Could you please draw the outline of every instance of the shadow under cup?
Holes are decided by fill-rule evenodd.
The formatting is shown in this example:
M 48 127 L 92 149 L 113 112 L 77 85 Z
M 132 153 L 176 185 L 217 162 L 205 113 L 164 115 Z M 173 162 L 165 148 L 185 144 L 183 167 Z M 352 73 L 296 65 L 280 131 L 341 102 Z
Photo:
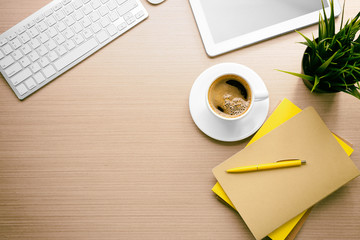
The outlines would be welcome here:
M 206 95 L 206 101 L 209 108 L 216 116 L 226 120 L 235 120 L 244 117 L 249 111 L 253 104 L 254 98 L 250 85 L 244 78 L 238 75 L 234 74 L 226 74 L 216 78 L 211 84 Z

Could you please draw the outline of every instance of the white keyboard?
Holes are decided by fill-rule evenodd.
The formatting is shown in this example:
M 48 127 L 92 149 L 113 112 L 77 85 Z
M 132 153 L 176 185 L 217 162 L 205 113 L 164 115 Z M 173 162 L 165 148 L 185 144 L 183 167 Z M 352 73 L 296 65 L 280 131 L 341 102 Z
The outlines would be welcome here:
M 148 17 L 148 13 L 139 0 L 55 0 L 0 35 L 0 71 L 18 98 L 22 100 L 101 48 Z

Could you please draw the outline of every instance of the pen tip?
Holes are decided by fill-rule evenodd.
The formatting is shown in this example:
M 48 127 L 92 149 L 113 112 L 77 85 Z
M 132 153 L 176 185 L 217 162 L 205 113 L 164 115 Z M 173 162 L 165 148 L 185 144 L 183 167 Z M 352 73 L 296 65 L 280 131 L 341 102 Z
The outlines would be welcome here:
M 306 160 L 301 160 L 301 164 L 306 164 Z

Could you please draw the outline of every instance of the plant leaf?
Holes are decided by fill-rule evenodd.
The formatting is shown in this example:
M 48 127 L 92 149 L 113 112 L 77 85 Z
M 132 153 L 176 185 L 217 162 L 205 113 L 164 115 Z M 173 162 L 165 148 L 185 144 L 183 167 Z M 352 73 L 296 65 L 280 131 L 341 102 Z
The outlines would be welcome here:
M 315 79 L 313 87 L 311 91 L 312 92 L 315 90 L 320 81 L 320 78 L 316 75 L 315 74 Z
M 275 70 L 285 73 L 290 74 L 294 76 L 302 78 L 311 82 L 314 82 L 314 77 L 312 76 L 298 73 L 290 72 L 276 69 Z
M 313 49 L 316 49 L 316 44 L 315 40 L 311 40 L 300 32 L 299 31 L 295 31 L 298 33 L 306 40 L 306 44 L 305 42 L 304 44 Z
M 348 93 L 357 98 L 360 99 L 360 93 L 358 89 L 354 86 L 351 86 L 344 91 L 344 92 Z
M 316 72 L 319 73 L 323 73 L 332 61 L 339 51 L 336 52 L 327 60 L 318 68 Z
M 328 33 L 329 28 L 327 19 L 327 15 L 326 14 L 324 5 L 323 0 L 321 0 L 323 12 L 324 17 L 323 19 L 320 13 L 319 25 L 319 27 L 321 23 L 322 26 L 323 24 L 325 28 Z M 319 39 L 321 35 L 322 36 L 327 37 L 327 36 L 328 35 L 324 36 L 324 32 L 320 32 L 320 27 L 319 29 Z M 333 0 L 330 0 L 330 5 L 331 3 L 331 1 Z

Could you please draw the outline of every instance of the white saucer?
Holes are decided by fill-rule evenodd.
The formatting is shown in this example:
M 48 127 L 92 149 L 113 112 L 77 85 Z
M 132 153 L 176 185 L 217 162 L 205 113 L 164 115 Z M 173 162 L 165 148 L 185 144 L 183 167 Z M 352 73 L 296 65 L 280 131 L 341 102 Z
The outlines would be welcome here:
M 206 92 L 210 84 L 214 79 L 214 77 L 220 73 L 224 74 L 233 73 L 240 75 L 249 74 L 251 75 L 251 86 L 257 91 L 269 94 L 263 81 L 254 71 L 243 65 L 232 63 L 221 63 L 207 69 L 195 80 L 190 93 L 189 102 L 190 112 L 193 119 L 198 128 L 208 136 L 217 140 L 228 142 L 238 141 L 247 138 L 256 132 L 263 124 L 267 116 L 269 108 L 269 99 L 268 97 L 260 101 L 255 101 L 254 105 L 248 114 L 241 119 L 229 121 L 221 119 L 215 116 L 209 109 L 206 102 Z

